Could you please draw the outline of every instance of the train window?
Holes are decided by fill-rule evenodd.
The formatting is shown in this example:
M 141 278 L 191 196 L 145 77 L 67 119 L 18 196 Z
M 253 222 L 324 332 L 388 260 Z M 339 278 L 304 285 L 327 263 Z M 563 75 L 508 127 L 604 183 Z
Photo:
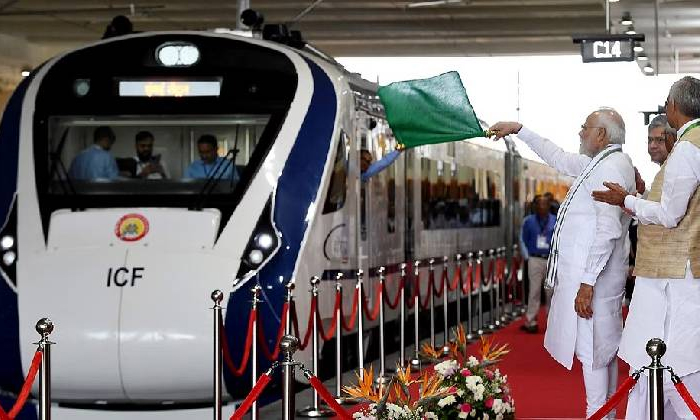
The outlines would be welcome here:
M 397 168 L 396 164 L 392 164 L 385 170 L 387 175 L 387 181 L 386 185 L 387 191 L 387 233 L 394 233 L 396 230 L 396 176 Z
M 347 186 L 348 160 L 346 144 L 347 140 L 345 132 L 342 131 L 339 139 L 328 189 L 323 209 L 323 214 L 331 213 L 340 210 L 344 205 L 346 200 Z
M 232 115 L 212 117 L 179 117 L 117 118 L 98 120 L 91 118 L 54 117 L 50 119 L 49 154 L 49 194 L 114 194 L 198 194 L 209 180 L 212 194 L 231 192 L 248 164 L 258 144 L 261 135 L 269 120 L 269 116 L 251 115 Z

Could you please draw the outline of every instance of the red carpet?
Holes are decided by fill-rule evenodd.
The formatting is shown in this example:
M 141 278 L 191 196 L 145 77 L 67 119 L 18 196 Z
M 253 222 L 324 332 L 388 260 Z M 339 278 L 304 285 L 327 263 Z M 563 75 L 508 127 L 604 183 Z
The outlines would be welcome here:
M 540 332 L 536 334 L 527 334 L 519 329 L 522 324 L 520 319 L 494 334 L 494 342 L 499 344 L 508 343 L 512 350 L 503 360 L 499 367 L 502 372 L 508 376 L 516 406 L 516 419 L 585 419 L 585 393 L 580 362 L 575 361 L 573 369 L 569 371 L 554 360 L 543 347 L 545 320 L 544 312 L 539 317 Z M 629 367 L 619 359 L 619 383 L 627 377 Z M 617 408 L 617 419 L 624 418 L 627 399 L 626 396 Z M 478 353 L 478 342 L 471 345 L 473 355 Z
M 501 371 L 508 375 L 509 381 L 516 404 L 516 414 L 518 419 L 585 419 L 585 393 L 580 362 L 575 361 L 572 371 L 568 370 L 553 359 L 543 347 L 544 331 L 542 327 L 546 325 L 546 318 L 542 312 L 539 319 L 540 332 L 536 334 L 527 334 L 519 329 L 523 321 L 517 321 L 495 334 L 495 342 L 508 343 L 511 347 L 511 353 L 506 356 L 500 365 Z M 620 371 L 619 377 L 622 381 L 627 377 L 629 368 L 625 363 L 619 360 Z M 624 418 L 627 399 L 626 396 L 617 408 L 617 418 Z

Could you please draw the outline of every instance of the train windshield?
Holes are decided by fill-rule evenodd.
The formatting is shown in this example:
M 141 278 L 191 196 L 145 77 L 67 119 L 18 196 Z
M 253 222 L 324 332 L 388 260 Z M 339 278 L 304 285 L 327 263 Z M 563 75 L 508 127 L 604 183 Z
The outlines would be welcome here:
M 216 195 L 233 193 L 254 156 L 262 135 L 270 120 L 270 115 L 248 115 L 236 114 L 209 116 L 150 116 L 108 118 L 102 117 L 53 117 L 49 119 L 48 159 L 46 163 L 49 176 L 48 195 Z

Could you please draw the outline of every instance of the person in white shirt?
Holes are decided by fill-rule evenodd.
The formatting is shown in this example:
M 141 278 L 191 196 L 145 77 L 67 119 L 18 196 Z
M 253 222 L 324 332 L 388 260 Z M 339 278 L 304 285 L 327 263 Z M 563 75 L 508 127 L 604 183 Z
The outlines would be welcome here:
M 613 182 L 605 184 L 610 190 L 593 192 L 593 197 L 597 200 L 618 206 L 635 215 L 640 224 L 635 268 L 636 280 L 635 289 L 620 346 L 620 355 L 635 371 L 651 362 L 645 350 L 646 342 L 652 338 L 662 338 L 667 346 L 667 351 L 661 362 L 675 370 L 696 401 L 700 401 L 700 192 L 700 80 L 686 76 L 671 87 L 666 105 L 666 112 L 669 124 L 678 130 L 676 143 L 653 183 L 647 199 L 638 198 L 627 188 Z M 667 373 L 664 373 L 664 415 L 666 419 L 691 419 L 695 418 L 675 390 Z M 628 398 L 627 419 L 649 418 L 648 379 L 642 376 Z
M 575 356 L 582 362 L 586 395 L 586 417 L 590 416 L 601 407 L 617 387 L 617 351 L 622 329 L 621 307 L 627 270 L 628 252 L 626 237 L 630 219 L 621 209 L 595 202 L 591 197 L 591 191 L 601 188 L 605 180 L 612 179 L 632 190 L 635 184 L 633 164 L 630 159 L 621 149 L 625 136 L 625 125 L 619 114 L 611 108 L 600 108 L 588 116 L 580 131 L 580 154 L 568 153 L 553 143 L 516 122 L 499 122 L 490 128 L 497 139 L 515 133 L 548 164 L 562 173 L 576 178 L 558 212 L 547 267 L 547 284 L 554 289 L 544 345 L 553 358 L 570 370 Z

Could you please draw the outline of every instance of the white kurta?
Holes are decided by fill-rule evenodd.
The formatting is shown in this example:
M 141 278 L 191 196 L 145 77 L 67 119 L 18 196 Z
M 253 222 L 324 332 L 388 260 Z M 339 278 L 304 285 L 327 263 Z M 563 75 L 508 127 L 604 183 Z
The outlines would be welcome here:
M 672 367 L 678 376 L 683 376 L 700 371 L 700 288 L 699 273 L 692 273 L 688 263 L 685 279 L 654 279 L 638 276 L 635 282 L 635 288 L 620 347 L 620 357 L 628 363 L 635 370 L 650 363 L 650 359 L 645 350 L 646 343 L 649 339 L 657 337 L 663 339 L 667 345 L 666 355 L 662 359 L 662 363 Z M 678 141 L 669 155 L 664 177 L 660 202 L 654 202 L 630 196 L 625 199 L 625 206 L 633 212 L 640 223 L 662 225 L 669 228 L 675 227 L 685 215 L 689 201 L 700 184 L 700 148 L 686 141 Z M 678 133 L 680 139 L 685 130 L 694 120 L 685 125 Z
M 590 345 L 590 360 L 581 360 L 590 367 L 597 369 L 608 365 L 616 355 L 622 330 L 621 308 L 628 265 L 628 247 L 625 242 L 630 219 L 620 208 L 596 202 L 591 197 L 591 191 L 605 189 L 603 181 L 615 182 L 629 190 L 635 189 L 635 178 L 632 162 L 625 153 L 613 153 L 598 164 L 574 195 L 561 228 L 557 272 L 557 281 L 548 318 L 548 325 L 545 337 L 545 347 L 554 359 L 569 369 L 572 367 L 579 326 L 585 325 L 593 330 L 593 341 L 584 345 Z M 566 152 L 550 141 L 523 127 L 518 134 L 545 162 L 565 175 L 579 177 L 591 160 L 588 156 Z M 593 285 L 594 291 L 592 305 L 593 315 L 591 319 L 580 322 L 574 308 L 574 301 L 581 283 Z

